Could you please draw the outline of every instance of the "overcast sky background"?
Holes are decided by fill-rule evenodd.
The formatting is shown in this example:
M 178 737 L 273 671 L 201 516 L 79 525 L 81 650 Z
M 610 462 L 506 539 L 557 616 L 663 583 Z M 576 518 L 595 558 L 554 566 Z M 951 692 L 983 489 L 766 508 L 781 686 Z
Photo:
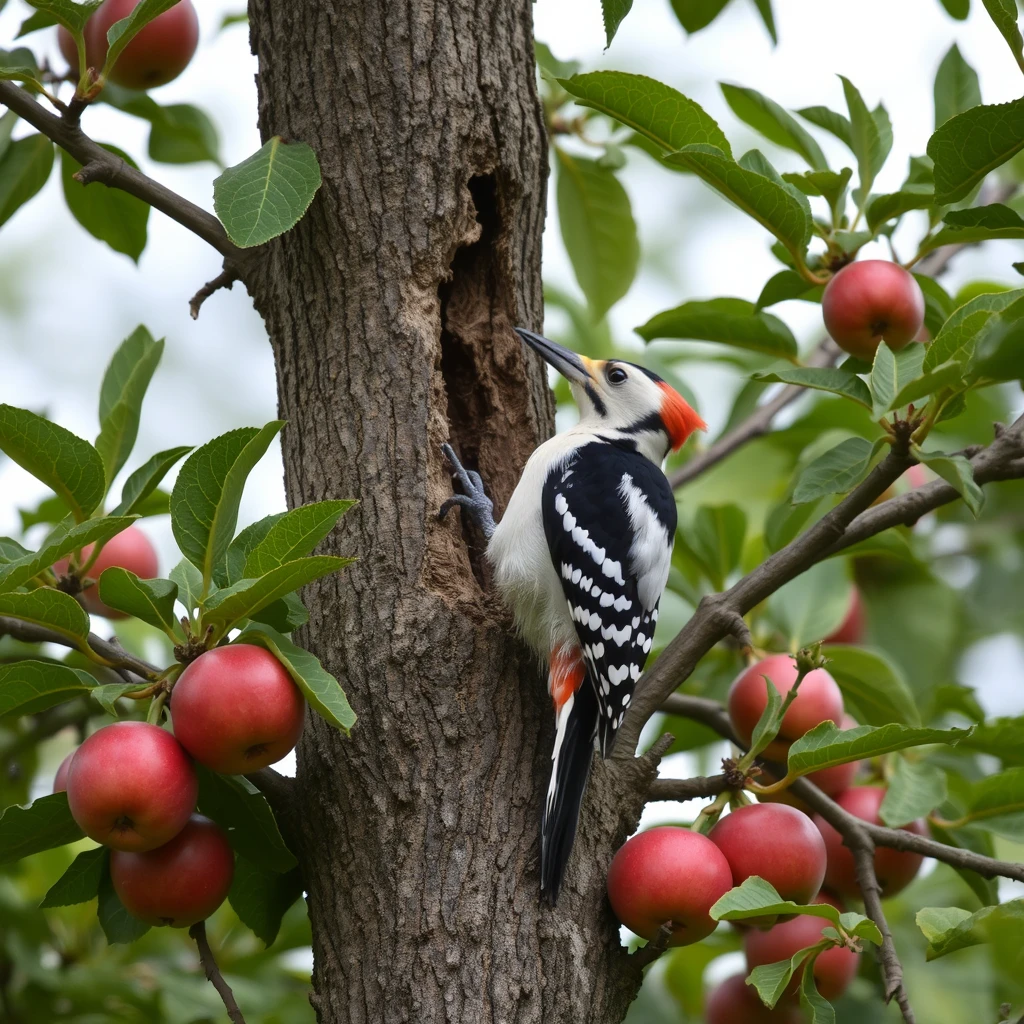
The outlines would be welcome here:
M 105 364 L 116 344 L 140 322 L 168 343 L 144 410 L 133 468 L 155 451 L 177 444 L 199 444 L 235 426 L 261 424 L 277 416 L 273 362 L 263 326 L 241 286 L 212 296 L 195 323 L 188 316 L 188 298 L 219 270 L 219 258 L 208 246 L 157 212 L 149 218 L 149 243 L 138 266 L 90 237 L 66 212 L 56 171 L 41 195 L 16 214 L 0 233 L 0 400 L 42 411 L 83 437 L 95 437 L 98 388 Z M 908 156 L 923 153 L 932 125 L 932 81 L 939 62 L 954 40 L 980 76 L 984 103 L 1004 102 L 1020 95 L 1020 71 L 978 2 L 967 22 L 954 22 L 935 0 L 860 0 L 855 4 L 823 3 L 819 0 L 775 0 L 780 43 L 774 49 L 749 0 L 735 0 L 711 27 L 688 39 L 664 0 L 638 0 L 606 53 L 599 0 L 539 0 L 535 5 L 536 34 L 559 58 L 580 60 L 584 70 L 619 69 L 651 74 L 695 98 L 719 122 L 738 152 L 761 147 L 781 170 L 802 169 L 798 158 L 755 136 L 731 114 L 716 85 L 720 79 L 752 86 L 789 108 L 818 104 L 844 109 L 839 73 L 852 79 L 871 107 L 882 97 L 893 121 L 895 146 L 874 191 L 893 191 L 905 177 Z M 690 176 L 669 175 L 638 153 L 621 175 L 630 194 L 645 253 L 651 254 L 630 294 L 610 313 L 615 336 L 624 342 L 651 314 L 687 299 L 731 294 L 754 300 L 766 278 L 778 269 L 761 229 Z M 244 24 L 217 31 L 223 15 L 241 10 L 241 0 L 197 0 L 202 34 L 198 56 L 184 76 L 152 94 L 159 103 L 193 102 L 205 108 L 219 129 L 225 163 L 237 163 L 261 146 L 255 124 L 255 67 Z M 144 170 L 200 205 L 212 210 L 213 165 L 168 166 L 145 159 L 145 124 L 102 105 L 86 113 L 83 126 L 98 141 L 114 141 L 134 156 Z M 976 649 L 961 670 L 962 681 L 978 686 L 992 713 L 1020 713 L 1024 678 L 1020 646 L 1013 638 L 997 638 Z M 949 290 L 974 277 L 1016 283 L 1010 262 L 1021 257 L 1019 243 L 997 242 L 959 257 L 944 282 Z M 279 449 L 276 445 L 252 475 L 242 505 L 239 526 L 285 507 Z M 0 466 L 0 534 L 18 533 L 17 507 L 32 507 L 46 489 L 6 460 Z M 724 420 L 735 375 L 703 370 L 692 379 L 713 429 Z M 578 295 L 551 209 L 545 241 L 545 277 Z M 776 308 L 804 342 L 821 326 L 817 306 L 790 302 Z M 165 572 L 177 559 L 166 518 L 146 522 L 145 529 L 159 547 Z M 8 48 L 28 5 L 14 0 L 0 13 L 0 38 Z M 52 29 L 24 40 L 61 67 Z M 818 132 L 825 153 L 848 165 L 850 159 L 838 142 Z M 914 225 L 896 237 L 897 251 L 912 252 Z

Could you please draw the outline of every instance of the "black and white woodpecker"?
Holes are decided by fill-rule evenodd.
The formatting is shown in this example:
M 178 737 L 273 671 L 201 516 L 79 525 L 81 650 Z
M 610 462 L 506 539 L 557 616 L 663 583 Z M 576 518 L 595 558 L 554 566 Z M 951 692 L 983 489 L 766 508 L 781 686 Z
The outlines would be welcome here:
M 668 577 L 677 518 L 673 493 L 660 464 L 705 422 L 661 377 L 635 364 L 619 360 L 593 361 L 527 330 L 515 328 L 524 341 L 568 380 L 580 413 L 578 424 L 541 444 L 529 458 L 500 523 L 496 524 L 479 474 L 464 469 L 449 445 L 443 448 L 462 490 L 442 505 L 441 517 L 456 503 L 476 519 L 488 541 L 487 554 L 499 592 L 514 614 L 517 629 L 546 665 L 556 721 L 552 768 L 541 825 L 541 888 L 551 904 L 556 902 L 575 834 L 594 747 L 607 758 L 652 646 L 659 604 Z

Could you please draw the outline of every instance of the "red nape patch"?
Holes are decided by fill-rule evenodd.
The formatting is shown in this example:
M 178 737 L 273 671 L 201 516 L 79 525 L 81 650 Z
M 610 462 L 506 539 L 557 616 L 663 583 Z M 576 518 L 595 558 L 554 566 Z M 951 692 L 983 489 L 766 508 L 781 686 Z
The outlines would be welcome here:
M 548 684 L 556 712 L 560 710 L 569 697 L 573 695 L 585 678 L 585 670 L 581 649 L 577 646 L 559 648 L 551 652 L 549 662 L 549 677 Z
M 663 396 L 660 414 L 669 434 L 673 451 L 678 450 L 694 430 L 707 430 L 706 424 L 700 416 L 674 389 L 664 382 L 660 382 L 659 386 L 663 392 Z

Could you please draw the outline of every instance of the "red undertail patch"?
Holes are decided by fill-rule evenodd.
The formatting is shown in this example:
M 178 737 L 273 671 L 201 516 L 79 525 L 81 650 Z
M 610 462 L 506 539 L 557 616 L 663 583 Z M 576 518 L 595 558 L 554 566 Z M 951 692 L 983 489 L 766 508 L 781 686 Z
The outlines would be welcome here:
M 585 672 L 581 649 L 577 646 L 559 648 L 551 652 L 549 663 L 549 690 L 557 713 L 584 680 Z

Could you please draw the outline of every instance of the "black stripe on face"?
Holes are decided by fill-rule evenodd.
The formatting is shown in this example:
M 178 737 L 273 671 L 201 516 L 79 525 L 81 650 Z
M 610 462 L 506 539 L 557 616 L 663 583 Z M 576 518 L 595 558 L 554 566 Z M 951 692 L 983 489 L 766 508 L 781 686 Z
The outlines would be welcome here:
M 659 432 L 666 433 L 666 429 L 663 421 L 658 413 L 653 412 L 623 429 L 623 432 L 629 434 L 637 434 L 645 432 Z
M 603 417 L 607 415 L 607 411 L 606 406 L 594 387 L 588 380 L 584 385 L 585 392 L 592 403 L 596 412 Z

